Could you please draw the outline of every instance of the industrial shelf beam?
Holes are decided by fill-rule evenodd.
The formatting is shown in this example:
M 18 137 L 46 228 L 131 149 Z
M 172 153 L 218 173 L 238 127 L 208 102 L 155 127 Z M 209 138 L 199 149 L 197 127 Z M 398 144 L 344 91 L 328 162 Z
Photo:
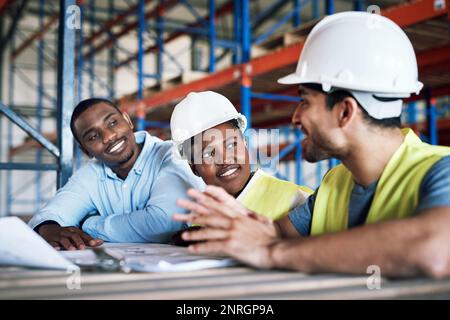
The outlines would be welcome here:
M 450 96 L 450 86 L 444 86 L 442 87 L 433 88 L 432 90 L 432 93 L 433 97 Z M 414 95 L 406 99 L 405 98 L 405 102 L 412 102 L 425 99 L 425 96 L 423 92 L 422 92 L 418 95 Z
M 135 15 L 139 5 L 139 3 L 132 5 L 130 8 L 116 16 L 116 17 L 109 20 L 102 26 L 88 37 L 85 40 L 85 45 L 89 45 L 93 43 L 96 39 L 100 37 L 101 35 L 106 34 L 111 31 L 113 27 L 120 25 L 129 17 Z M 145 5 L 146 5 L 152 1 L 150 0 L 146 0 L 144 1 Z
M 216 10 L 215 17 L 217 18 L 232 11 L 233 7 L 231 1 L 223 5 L 220 9 Z M 189 33 L 186 32 L 178 31 L 170 34 L 165 38 L 164 43 L 167 44 L 180 37 Z M 116 68 L 122 67 L 134 61 L 139 57 L 137 53 L 130 57 L 118 62 Z M 154 44 L 143 50 L 145 54 L 153 52 L 158 49 L 158 45 Z M 200 22 L 197 21 L 193 23 L 186 26 L 186 28 L 194 28 L 199 26 Z M 209 15 L 205 17 L 204 16 L 204 20 L 209 20 Z
M 417 54 L 417 58 L 419 67 L 419 76 L 430 73 L 431 72 L 435 73 L 437 72 L 438 74 L 444 70 L 443 67 L 447 66 L 448 68 L 450 65 L 450 45 L 445 45 L 439 47 L 433 48 L 426 51 L 420 52 Z
M 7 118 L 18 126 L 28 134 L 35 139 L 52 154 L 56 157 L 60 157 L 60 152 L 58 148 L 51 142 L 44 137 L 40 132 L 35 129 L 24 119 L 2 103 L 0 101 L 0 112 L 4 114 Z
M 116 40 L 120 38 L 130 32 L 130 31 L 138 29 L 138 24 L 139 26 L 138 20 L 130 23 L 123 25 L 123 28 L 119 32 L 115 33 L 111 32 L 112 36 L 109 37 L 98 45 L 93 47 L 92 49 L 85 54 L 85 58 L 86 58 L 110 46 Z M 158 13 L 158 8 L 154 8 L 154 9 L 150 11 L 145 14 L 145 20 L 151 19 L 156 17 Z M 172 0 L 164 1 L 164 8 L 166 11 L 178 3 L 178 1 Z
M 66 8 L 75 4 L 75 0 L 60 0 L 60 12 L 58 36 L 58 70 L 57 101 L 58 118 L 57 122 L 58 140 L 60 152 L 59 163 L 59 168 L 57 182 L 57 187 L 60 188 L 67 182 L 72 173 L 73 165 L 72 161 L 73 157 L 73 138 L 70 129 L 70 118 L 73 110 L 74 102 L 75 56 L 75 30 L 67 27 L 66 22 Z
M 384 16 L 394 21 L 401 27 L 405 27 L 428 20 L 440 16 L 449 14 L 449 9 L 450 1 L 448 0 L 443 1 L 429 0 L 417 0 L 384 9 L 381 13 Z M 445 4 L 442 6 L 437 4 L 441 3 Z
M 58 20 L 58 14 L 54 14 L 44 25 L 43 28 L 38 31 L 32 35 L 24 41 L 22 43 L 19 47 L 12 52 L 11 57 L 12 59 L 16 59 L 22 52 L 36 41 L 42 39 L 45 34 Z
M 0 50 L 3 51 L 7 46 L 7 45 L 13 36 L 14 32 L 16 31 L 17 25 L 21 17 L 25 11 L 27 5 L 29 1 L 30 0 L 22 0 L 22 1 L 18 6 L 15 13 L 8 31 L 4 37 L 5 38 L 2 38 L 0 42 L 2 45 L 0 46 Z
M 36 41 L 42 39 L 45 34 L 49 31 L 58 20 L 59 16 L 59 14 L 53 14 L 47 21 L 44 25 L 44 26 L 24 40 L 21 45 L 16 48 L 12 53 L 11 55 L 12 59 L 14 59 L 18 57 L 22 52 Z M 76 3 L 78 5 L 82 5 L 84 0 L 77 0 Z

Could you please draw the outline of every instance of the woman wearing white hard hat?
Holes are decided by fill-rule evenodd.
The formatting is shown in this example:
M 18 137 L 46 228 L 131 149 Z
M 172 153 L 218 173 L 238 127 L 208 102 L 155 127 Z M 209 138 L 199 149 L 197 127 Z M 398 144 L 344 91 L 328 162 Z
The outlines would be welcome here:
M 275 220 L 285 215 L 292 209 L 305 201 L 312 191 L 309 189 L 290 182 L 278 179 L 259 169 L 255 172 L 251 172 L 248 151 L 243 133 L 246 128 L 246 118 L 236 110 L 232 103 L 224 96 L 212 91 L 191 93 L 175 106 L 170 122 L 172 137 L 179 153 L 189 161 L 192 171 L 203 179 L 206 184 L 221 187 L 251 210 L 262 214 Z
M 306 159 L 313 162 L 332 157 L 338 158 L 342 163 L 329 171 L 316 191 L 308 200 L 271 226 L 242 215 L 235 214 L 239 207 L 220 189 L 194 195 L 198 203 L 188 202 L 185 207 L 191 209 L 197 204 L 196 212 L 176 219 L 183 221 L 196 221 L 207 226 L 201 233 L 189 232 L 185 238 L 203 241 L 190 249 L 197 253 L 224 253 L 254 266 L 268 268 L 285 268 L 308 272 L 336 272 L 365 274 L 369 267 L 375 265 L 383 276 L 402 276 L 425 275 L 435 277 L 450 276 L 450 148 L 430 145 L 422 142 L 410 129 L 400 129 L 400 117 L 403 98 L 419 92 L 423 85 L 418 80 L 417 63 L 412 45 L 400 27 L 385 17 L 362 12 L 345 12 L 326 17 L 313 28 L 304 45 L 296 72 L 278 80 L 282 83 L 299 85 L 300 94 L 303 99 L 293 116 L 292 122 L 304 132 L 303 148 Z

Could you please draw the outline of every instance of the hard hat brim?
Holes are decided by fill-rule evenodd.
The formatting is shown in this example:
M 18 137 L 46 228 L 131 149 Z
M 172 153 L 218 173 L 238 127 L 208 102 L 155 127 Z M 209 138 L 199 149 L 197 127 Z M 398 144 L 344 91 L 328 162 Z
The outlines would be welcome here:
M 281 84 L 297 84 L 309 82 L 304 79 L 305 78 L 299 77 L 296 73 L 292 73 L 288 75 L 278 79 L 277 82 Z
M 408 87 L 402 88 L 398 88 L 398 90 L 393 90 L 382 85 L 377 88 L 373 86 L 357 84 L 352 84 L 350 85 L 344 81 L 340 81 L 335 79 L 331 79 L 327 81 L 321 81 L 317 79 L 312 79 L 299 76 L 298 74 L 294 72 L 288 75 L 278 79 L 277 82 L 281 84 L 292 84 L 315 83 L 322 84 L 323 88 L 323 91 L 328 92 L 332 88 L 337 88 L 370 92 L 381 94 L 385 93 L 400 97 L 409 97 L 411 93 L 419 94 L 419 93 L 423 87 L 423 83 L 417 80 L 416 83 L 412 84 Z

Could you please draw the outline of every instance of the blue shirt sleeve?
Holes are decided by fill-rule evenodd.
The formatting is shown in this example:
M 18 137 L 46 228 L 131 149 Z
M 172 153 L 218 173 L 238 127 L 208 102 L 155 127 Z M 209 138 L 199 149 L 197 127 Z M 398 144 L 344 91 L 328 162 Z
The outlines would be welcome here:
M 311 228 L 312 220 L 312 214 L 318 189 L 314 193 L 307 198 L 306 202 L 299 206 L 293 209 L 288 215 L 289 220 L 290 220 L 294 227 L 301 236 L 309 236 Z
M 434 207 L 450 206 L 450 156 L 446 156 L 433 165 L 423 179 L 419 192 L 419 204 L 415 212 L 417 214 Z
M 54 197 L 30 220 L 29 225 L 33 229 L 44 222 L 50 220 L 55 222 L 62 226 L 77 226 L 82 219 L 88 214 L 96 210 L 95 206 L 91 198 L 87 187 L 84 183 L 96 175 L 95 170 L 92 166 L 88 165 L 78 170 L 69 180 L 63 188 L 59 189 Z
M 183 198 L 187 198 L 186 191 L 190 188 L 202 188 L 201 184 L 197 183 L 197 178 L 191 173 L 187 163 L 175 159 L 173 154 L 170 150 L 166 155 L 155 182 L 153 189 L 144 209 L 122 214 L 113 214 L 106 216 L 97 216 L 89 217 L 82 226 L 82 230 L 94 237 L 102 239 L 109 242 L 145 242 L 164 243 L 169 241 L 173 233 L 188 226 L 184 223 L 175 221 L 170 217 L 175 213 L 183 213 L 186 211 L 176 205 L 176 199 Z M 186 168 L 181 167 L 180 165 L 186 166 Z

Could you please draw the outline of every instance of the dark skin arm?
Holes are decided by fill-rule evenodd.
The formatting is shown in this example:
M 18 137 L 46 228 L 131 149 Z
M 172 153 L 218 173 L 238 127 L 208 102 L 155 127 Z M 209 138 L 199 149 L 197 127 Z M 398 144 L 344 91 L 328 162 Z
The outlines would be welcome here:
M 47 225 L 43 225 L 38 229 L 38 233 L 51 245 L 56 249 L 59 250 L 63 249 L 68 250 L 83 250 L 88 246 L 95 247 L 101 245 L 103 242 L 103 240 L 93 238 L 76 227 L 62 227 L 57 224 L 49 224 Z
M 183 207 L 195 212 L 188 215 L 175 215 L 175 219 L 203 224 L 207 227 L 199 231 L 183 233 L 183 239 L 206 241 L 190 246 L 190 251 L 197 253 L 219 253 L 226 254 L 250 265 L 261 268 L 286 268 L 308 273 L 325 272 L 332 272 L 358 274 L 365 274 L 368 266 L 373 265 L 379 266 L 384 277 L 399 277 L 424 275 L 436 278 L 450 276 L 450 207 L 433 208 L 414 217 L 410 218 L 362 226 L 347 231 L 305 238 L 289 239 L 281 239 L 280 232 L 272 225 L 253 219 L 247 215 L 237 214 L 233 207 L 239 204 L 233 204 L 234 199 L 219 188 L 207 187 L 204 194 L 194 191 L 189 193 L 197 202 L 188 201 L 178 203 Z

